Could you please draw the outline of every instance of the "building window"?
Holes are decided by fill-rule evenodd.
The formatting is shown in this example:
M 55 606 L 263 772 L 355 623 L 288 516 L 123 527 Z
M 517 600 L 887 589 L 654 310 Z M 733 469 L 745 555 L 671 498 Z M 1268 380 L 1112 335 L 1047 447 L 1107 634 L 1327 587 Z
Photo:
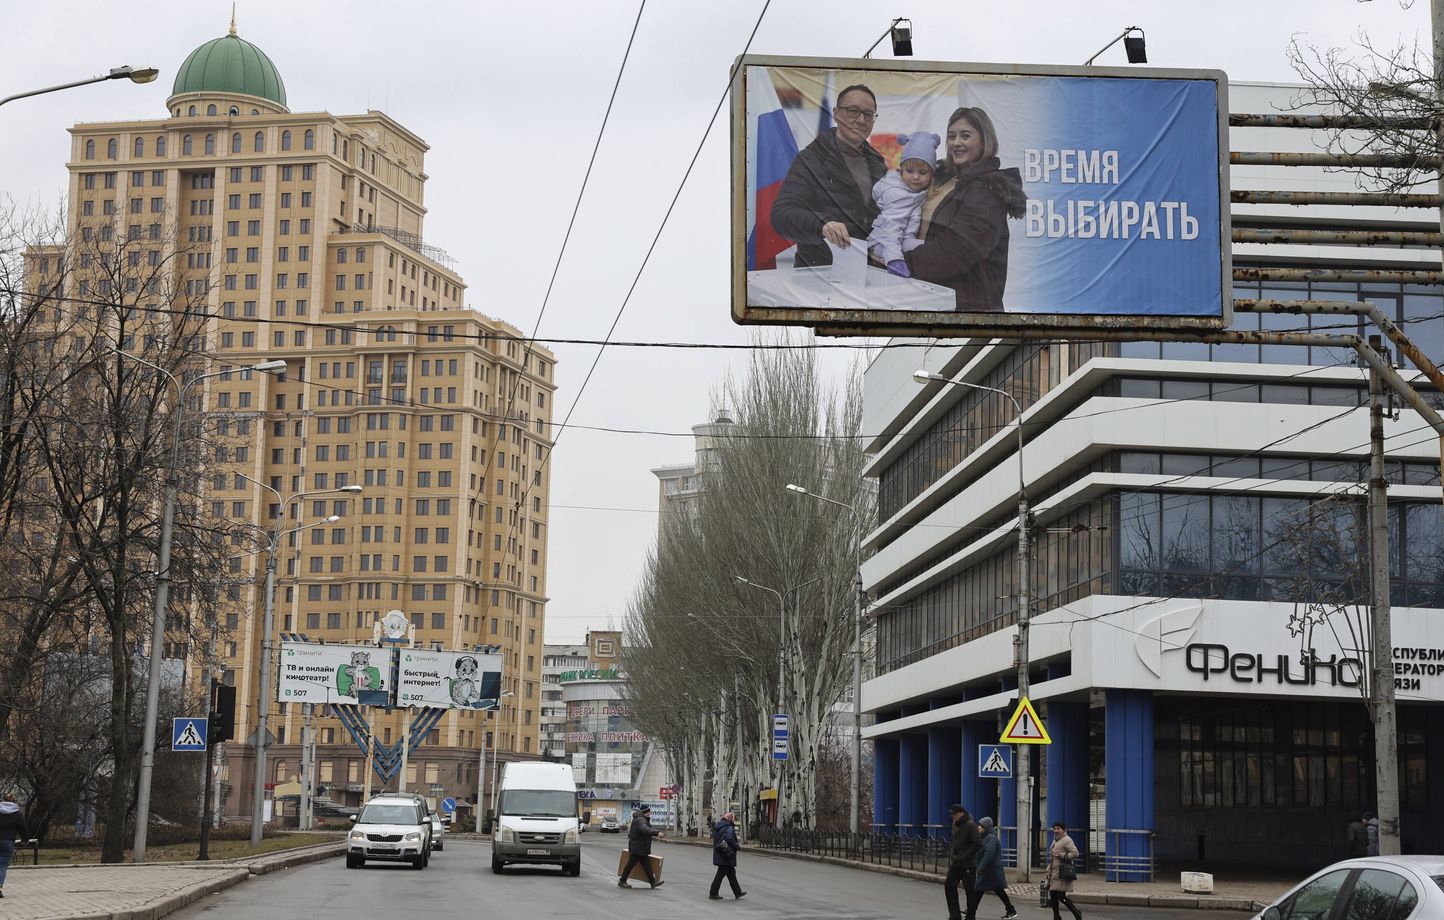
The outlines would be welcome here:
M 232 134 L 231 141 L 231 153 L 242 153 L 242 146 L 241 135 L 238 131 Z
M 280 149 L 283 151 L 287 151 L 291 150 L 292 144 L 292 136 L 290 130 L 284 130 L 281 132 L 280 143 Z

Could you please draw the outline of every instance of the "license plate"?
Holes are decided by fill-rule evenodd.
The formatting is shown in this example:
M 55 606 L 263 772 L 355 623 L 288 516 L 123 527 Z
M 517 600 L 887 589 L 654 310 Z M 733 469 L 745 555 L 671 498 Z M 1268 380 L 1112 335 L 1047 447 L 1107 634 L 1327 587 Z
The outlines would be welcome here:
M 383 854 L 395 854 L 399 852 L 399 848 L 387 847 L 373 847 L 372 852 Z
M 550 855 L 550 850 L 539 848 L 530 848 L 526 850 L 527 855 L 536 856 L 546 856 Z

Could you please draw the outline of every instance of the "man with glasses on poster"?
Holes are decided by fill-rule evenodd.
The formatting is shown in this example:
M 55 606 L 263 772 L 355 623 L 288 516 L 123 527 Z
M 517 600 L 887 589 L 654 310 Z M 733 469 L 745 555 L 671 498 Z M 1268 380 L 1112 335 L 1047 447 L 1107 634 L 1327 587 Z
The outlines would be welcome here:
M 778 233 L 796 243 L 795 267 L 830 265 L 833 259 L 827 243 L 846 249 L 853 238 L 866 239 L 879 210 L 873 199 L 873 187 L 888 171 L 883 157 L 867 142 L 878 116 L 876 96 L 866 85 L 854 84 L 843 89 L 833 110 L 835 127 L 818 135 L 794 160 L 782 183 L 771 212 L 772 225 Z

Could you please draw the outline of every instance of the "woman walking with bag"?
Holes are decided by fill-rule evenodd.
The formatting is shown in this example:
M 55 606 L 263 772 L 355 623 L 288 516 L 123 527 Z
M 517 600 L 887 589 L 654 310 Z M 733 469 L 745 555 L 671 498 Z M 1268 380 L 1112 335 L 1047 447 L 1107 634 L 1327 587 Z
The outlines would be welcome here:
M 981 835 L 974 890 L 969 906 L 968 916 L 975 916 L 976 909 L 985 893 L 993 891 L 1005 906 L 1005 914 L 1002 920 L 1015 920 L 1018 915 L 1008 895 L 1006 878 L 1002 862 L 1001 845 L 991 817 L 984 817 L 978 822 Z
M 1052 827 L 1054 836 L 1054 841 L 1050 849 L 1050 859 L 1047 877 L 1053 920 L 1060 920 L 1059 904 L 1066 906 L 1076 920 L 1082 920 L 1082 915 L 1067 895 L 1073 888 L 1076 872 L 1074 861 L 1080 853 L 1061 822 L 1055 822 Z
M 726 879 L 729 883 L 735 899 L 741 899 L 747 892 L 741 889 L 736 876 L 737 853 L 740 847 L 735 828 L 733 812 L 726 812 L 713 829 L 713 863 L 716 869 L 709 893 L 709 899 L 716 900 L 722 899 L 719 892 L 722 881 Z

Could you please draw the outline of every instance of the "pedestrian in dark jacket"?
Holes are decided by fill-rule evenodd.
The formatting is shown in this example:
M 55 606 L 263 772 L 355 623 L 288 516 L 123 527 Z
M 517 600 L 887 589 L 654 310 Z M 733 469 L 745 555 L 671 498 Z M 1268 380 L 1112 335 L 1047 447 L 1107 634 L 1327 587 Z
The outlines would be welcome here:
M 984 817 L 979 822 L 980 838 L 973 898 L 969 906 L 969 916 L 974 915 L 983 895 L 988 892 L 994 892 L 1003 903 L 1005 910 L 1004 920 L 1015 920 L 1017 913 L 1008 895 L 1006 878 L 1003 866 L 1001 844 L 992 818 Z
M 29 838 L 30 832 L 23 813 L 11 793 L 6 793 L 0 800 L 0 898 L 3 898 L 3 885 L 11 862 L 16 851 L 17 841 L 23 841 Z
M 771 209 L 771 221 L 776 232 L 797 244 L 794 266 L 831 265 L 832 257 L 827 242 L 846 248 L 852 238 L 863 240 L 868 236 L 879 211 L 872 194 L 873 186 L 887 174 L 886 160 L 867 142 L 877 115 L 876 97 L 868 87 L 858 84 L 844 88 L 832 113 L 836 127 L 821 133 L 793 160 Z
M 720 887 L 723 880 L 727 879 L 735 899 L 745 897 L 746 892 L 740 888 L 736 875 L 737 854 L 740 848 L 735 827 L 735 814 L 727 811 L 715 826 L 712 837 L 713 847 L 713 865 L 717 868 L 709 892 L 709 899 L 721 900 Z
M 965 107 L 957 109 L 950 118 L 945 141 L 946 155 L 935 171 L 935 179 L 924 205 L 920 232 L 923 243 L 905 255 L 913 277 L 950 287 L 956 291 L 956 309 L 968 312 L 1002 312 L 1009 244 L 1008 218 L 1021 218 L 1026 212 L 1026 197 L 1017 168 L 1000 169 L 996 131 L 986 113 L 980 108 Z
M 628 837 L 628 846 L 629 858 L 618 882 L 618 887 L 631 888 L 627 880 L 635 866 L 640 864 L 651 888 L 660 887 L 664 882 L 657 880 L 651 871 L 650 858 L 652 838 L 663 836 L 662 832 L 654 829 L 650 823 L 650 806 L 644 804 L 634 812 L 629 828 Z
M 1368 843 L 1367 830 L 1359 814 L 1352 814 L 1346 830 L 1346 839 L 1347 857 L 1352 858 L 1364 857 L 1368 855 Z
M 972 896 L 975 886 L 976 861 L 980 843 L 980 837 L 977 826 L 962 804 L 955 804 L 950 807 L 952 830 L 948 872 L 945 881 L 945 897 L 949 913 L 949 920 L 962 920 L 963 914 L 959 904 L 958 887 L 963 886 L 967 908 L 967 920 L 974 920 L 975 903 Z

